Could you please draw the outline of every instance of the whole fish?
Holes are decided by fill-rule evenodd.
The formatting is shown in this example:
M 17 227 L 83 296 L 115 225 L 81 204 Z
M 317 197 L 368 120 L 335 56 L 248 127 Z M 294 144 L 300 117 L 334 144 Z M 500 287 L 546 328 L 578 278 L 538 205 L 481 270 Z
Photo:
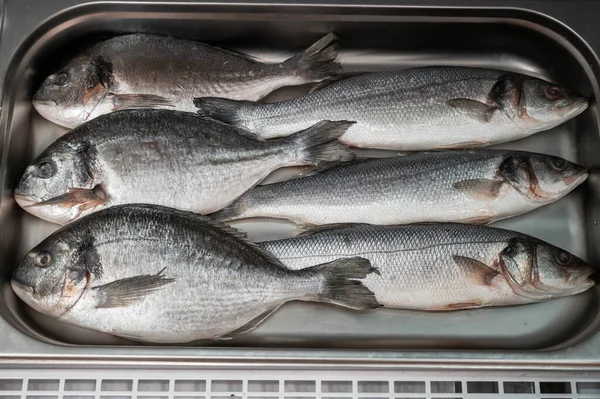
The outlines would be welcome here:
M 378 272 L 369 275 L 363 282 L 375 295 L 379 303 L 386 307 L 425 310 L 447 310 L 532 303 L 577 294 L 593 286 L 594 282 L 587 278 L 594 270 L 582 260 L 565 251 L 526 235 L 497 228 L 456 224 L 392 226 L 355 225 L 323 229 L 300 237 L 260 243 L 261 247 L 271 252 L 292 270 L 300 270 L 313 264 L 327 262 L 343 257 L 360 256 L 369 259 Z
M 340 65 L 335 62 L 338 52 L 337 36 L 330 33 L 303 52 L 279 64 L 267 64 L 243 54 L 222 49 L 198 42 L 151 34 L 132 34 L 115 37 L 97 44 L 70 60 L 65 67 L 47 77 L 33 97 L 33 105 L 44 118 L 63 126 L 71 128 L 96 117 L 119 109 L 138 108 L 165 108 L 194 112 L 193 97 L 212 96 L 243 100 L 257 100 L 280 87 L 321 81 L 338 75 L 341 71 Z
M 557 85 L 527 76 L 495 70 L 459 67 L 431 67 L 361 74 L 335 81 L 303 97 L 277 103 L 263 104 L 214 98 L 200 98 L 195 100 L 200 113 L 255 132 L 261 137 L 268 138 L 284 136 L 323 119 L 357 121 L 341 139 L 351 146 L 412 151 L 445 148 L 462 148 L 488 145 L 519 139 L 556 126 L 584 111 L 588 105 L 587 99 Z
M 353 153 L 337 139 L 351 123 L 323 121 L 308 129 L 286 138 L 267 141 L 259 140 L 240 129 L 194 114 L 176 111 L 146 109 L 120 111 L 102 116 L 76 128 L 58 139 L 36 158 L 26 170 L 14 192 L 17 203 L 29 212 L 45 220 L 65 224 L 79 217 L 109 206 L 131 203 L 148 203 L 201 213 L 211 213 L 225 206 L 266 177 L 271 172 L 282 167 L 294 165 L 328 164 L 352 159 Z
M 421 222 L 443 222 L 486 223 L 524 213 L 557 200 L 567 194 L 587 178 L 587 171 L 582 167 L 554 156 L 516 151 L 479 149 L 437 152 L 415 153 L 400 157 L 373 159 L 340 166 L 309 177 L 256 187 L 213 216 L 225 220 L 259 217 L 266 217 L 287 219 L 303 225 L 316 225 L 352 222 L 378 224 L 401 224 Z
M 203 339 L 226 339 L 253 329 L 285 302 L 295 300 L 331 303 L 355 309 L 366 309 L 379 307 L 372 293 L 358 281 L 374 270 L 364 258 L 339 259 L 299 271 L 288 270 L 270 254 L 240 237 L 237 231 L 216 225 L 210 219 L 196 214 L 159 207 L 136 205 L 127 205 L 110 208 L 81 219 L 57 231 L 27 254 L 12 276 L 12 286 L 16 294 L 35 310 L 79 326 L 141 341 L 168 343 L 180 343 Z

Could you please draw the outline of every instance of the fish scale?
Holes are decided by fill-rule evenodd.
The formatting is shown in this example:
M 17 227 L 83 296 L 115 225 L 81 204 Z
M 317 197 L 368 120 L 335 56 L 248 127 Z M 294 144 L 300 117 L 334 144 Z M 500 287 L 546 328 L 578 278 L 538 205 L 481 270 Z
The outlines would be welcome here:
M 247 55 L 215 47 L 199 42 L 152 34 L 129 34 L 115 37 L 99 43 L 70 60 L 65 67 L 48 77 L 34 95 L 32 104 L 43 117 L 68 128 L 72 128 L 101 115 L 125 108 L 163 108 L 194 112 L 193 97 L 212 96 L 244 100 L 258 100 L 280 87 L 321 81 L 338 75 L 341 67 L 335 61 L 337 54 L 337 37 L 333 34 L 328 34 L 301 53 L 279 64 L 266 64 Z M 62 83 L 61 77 L 68 79 Z
M 486 227 L 451 224 L 434 225 L 388 226 L 356 225 L 332 227 L 310 232 L 306 236 L 259 243 L 261 247 L 273 253 L 290 269 L 299 270 L 311 264 L 323 262 L 339 257 L 360 256 L 369 259 L 379 272 L 369 275 L 363 283 L 375 293 L 377 300 L 386 307 L 427 310 L 446 310 L 486 306 L 512 305 L 534 302 L 531 298 L 524 297 L 516 293 L 503 275 L 503 270 L 498 268 L 501 253 L 515 240 L 540 242 L 525 235 L 505 230 Z M 454 256 L 459 256 L 480 262 L 488 267 L 491 278 L 489 285 L 481 277 L 477 269 L 463 268 L 454 261 Z M 589 288 L 591 282 L 583 280 L 577 281 L 574 287 L 565 287 L 557 296 L 569 295 Z M 585 278 L 592 271 L 582 264 L 580 270 Z M 539 267 L 552 267 L 542 262 Z M 554 296 L 549 293 L 546 300 Z M 559 249 L 552 247 L 552 252 Z
M 245 131 L 208 118 L 177 111 L 145 109 L 141 110 L 126 110 L 104 115 L 74 129 L 49 146 L 27 169 L 15 191 L 15 199 L 28 211 L 47 220 L 64 224 L 84 215 L 110 206 L 131 203 L 149 203 L 202 213 L 211 213 L 225 206 L 266 177 L 271 172 L 284 166 L 332 164 L 353 159 L 353 153 L 337 139 L 351 123 L 325 121 L 288 138 L 268 141 L 259 140 Z M 43 165 L 53 168 L 53 176 L 40 177 L 38 172 Z
M 195 100 L 199 113 L 251 130 L 264 139 L 283 136 L 323 119 L 336 120 L 348 120 L 357 122 L 341 138 L 351 146 L 412 151 L 445 148 L 460 148 L 487 145 L 518 139 L 555 126 L 585 110 L 588 105 L 587 99 L 550 83 L 529 77 L 497 70 L 459 67 L 428 67 L 401 70 L 364 73 L 325 83 L 321 87 L 302 97 L 280 102 L 265 104 L 216 98 L 199 98 Z M 560 91 L 557 99 L 546 93 L 550 89 Z
M 373 271 L 368 261 L 358 257 L 339 259 L 300 271 L 289 270 L 271 255 L 242 238 L 240 233 L 197 214 L 148 205 L 127 205 L 112 207 L 77 220 L 52 234 L 29 253 L 13 273 L 12 288 L 25 302 L 40 312 L 79 326 L 141 341 L 165 343 L 180 343 L 203 339 L 227 339 L 234 335 L 254 329 L 270 314 L 287 301 L 298 300 L 331 303 L 355 309 L 367 309 L 380 307 L 372 293 L 358 281 Z M 37 262 L 41 253 L 52 260 L 42 267 Z M 66 296 L 63 288 L 68 283 L 74 287 Z
M 340 166 L 312 176 L 256 187 L 213 216 L 218 219 L 225 220 L 264 217 L 287 219 L 302 225 L 316 225 L 351 222 L 381 224 L 401 224 L 421 222 L 447 222 L 484 223 L 524 213 L 557 200 L 568 193 L 587 178 L 587 171 L 582 167 L 548 155 L 503 150 L 470 150 L 418 153 L 397 157 L 366 160 Z M 552 170 L 552 163 L 561 163 L 563 170 Z

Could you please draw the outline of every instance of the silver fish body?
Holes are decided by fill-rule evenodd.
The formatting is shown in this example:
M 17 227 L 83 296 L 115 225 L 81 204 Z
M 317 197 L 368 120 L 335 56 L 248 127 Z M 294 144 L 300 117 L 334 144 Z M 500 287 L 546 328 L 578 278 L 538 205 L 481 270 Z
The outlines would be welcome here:
M 58 230 L 27 254 L 13 274 L 12 286 L 21 299 L 38 311 L 79 326 L 141 341 L 165 343 L 180 343 L 203 339 L 225 339 L 251 330 L 283 303 L 293 300 L 325 302 L 357 309 L 378 308 L 374 295 L 358 281 L 374 270 L 364 258 L 343 259 L 301 271 L 288 270 L 272 256 L 239 236 L 239 232 L 215 225 L 210 219 L 194 214 L 155 206 L 131 205 L 110 208 L 81 219 Z
M 279 87 L 315 82 L 338 75 L 341 67 L 335 61 L 337 54 L 337 38 L 332 33 L 326 36 L 302 53 L 279 64 L 266 64 L 243 54 L 221 49 L 199 42 L 149 34 L 132 34 L 115 37 L 97 44 L 69 61 L 66 66 L 48 77 L 33 96 L 33 105 L 42 116 L 60 125 L 71 128 L 105 113 L 128 108 L 164 108 L 193 112 L 195 108 L 192 101 L 194 97 L 213 96 L 243 100 L 258 100 Z
M 261 247 L 271 252 L 289 268 L 295 270 L 341 257 L 360 256 L 369 259 L 378 272 L 371 274 L 363 281 L 384 307 L 424 310 L 450 310 L 481 307 L 526 304 L 580 293 L 595 285 L 588 277 L 594 270 L 583 261 L 567 252 L 520 233 L 490 227 L 455 224 L 432 224 L 428 225 L 390 226 L 357 225 L 326 229 L 304 236 L 260 243 Z
M 346 146 L 336 140 L 350 124 L 345 122 L 322 122 L 311 128 L 283 139 L 265 141 L 259 140 L 240 129 L 189 113 L 175 111 L 147 109 L 121 111 L 102 116 L 76 128 L 54 142 L 28 167 L 15 191 L 15 199 L 27 211 L 46 220 L 63 224 L 90 213 L 114 205 L 133 203 L 148 203 L 201 213 L 210 213 L 222 208 L 266 177 L 272 171 L 285 166 L 328 163 L 352 159 L 353 155 Z
M 319 225 L 337 223 L 403 224 L 421 222 L 445 222 L 484 223 L 521 214 L 557 200 L 565 195 L 586 179 L 588 173 L 583 167 L 553 156 L 516 151 L 494 150 L 455 151 L 415 153 L 400 157 L 373 159 L 340 166 L 309 177 L 256 187 L 213 216 L 222 220 L 264 217 L 287 219 L 303 225 Z
M 261 104 L 244 101 L 240 102 L 216 98 L 200 98 L 195 101 L 200 113 L 252 131 L 264 138 L 280 137 L 323 119 L 357 121 L 343 137 L 343 141 L 351 146 L 412 151 L 445 148 L 462 148 L 489 145 L 519 139 L 553 127 L 575 116 L 587 108 L 588 100 L 566 89 L 532 77 L 495 70 L 459 67 L 431 67 L 360 74 L 333 82 L 302 97 L 278 103 Z

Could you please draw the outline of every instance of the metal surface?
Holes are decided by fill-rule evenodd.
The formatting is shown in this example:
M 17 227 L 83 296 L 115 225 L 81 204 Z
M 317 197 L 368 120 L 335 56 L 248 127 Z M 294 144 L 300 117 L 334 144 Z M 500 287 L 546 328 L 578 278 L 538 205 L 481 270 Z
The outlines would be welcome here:
M 0 260 L 5 281 L 22 255 L 57 227 L 24 214 L 11 200 L 11 192 L 27 163 L 65 130 L 42 119 L 30 106 L 31 94 L 44 77 L 85 46 L 119 32 L 158 32 L 210 42 L 277 61 L 299 50 L 330 30 L 342 38 L 342 63 L 347 71 L 388 69 L 424 65 L 464 65 L 500 68 L 554 80 L 583 94 L 598 97 L 599 64 L 594 50 L 600 51 L 595 20 L 584 21 L 600 12 L 600 5 L 592 2 L 502 2 L 503 8 L 468 8 L 436 7 L 436 2 L 418 2 L 422 7 L 341 5 L 327 6 L 286 4 L 272 5 L 176 3 L 92 3 L 61 11 L 76 1 L 8 1 L 0 49 L 0 74 L 6 73 L 3 89 L 3 110 L 0 122 L 2 195 L 0 205 Z M 14 296 L 6 282 L 1 289 L 0 362 L 105 363 L 145 362 L 150 365 L 196 363 L 206 365 L 226 364 L 244 366 L 267 364 L 276 368 L 298 363 L 317 368 L 340 363 L 347 367 L 395 367 L 403 365 L 447 367 L 600 368 L 600 312 L 598 288 L 578 296 L 530 306 L 466 311 L 442 314 L 384 310 L 362 314 L 325 306 L 295 303 L 284 306 L 256 331 L 227 342 L 208 342 L 179 348 L 140 346 L 130 342 L 60 324 L 26 309 Z M 565 125 L 522 141 L 499 146 L 554 154 L 590 167 L 590 180 L 565 199 L 532 213 L 496 224 L 535 236 L 600 265 L 598 214 L 600 210 L 598 117 L 595 106 Z M 455 5 L 494 6 L 494 1 L 456 2 Z M 569 26 L 534 11 L 537 7 L 555 17 L 564 17 Z M 507 5 L 527 7 L 531 10 L 511 8 Z M 282 97 L 299 93 L 279 92 Z M 574 7 L 580 7 L 577 22 Z M 266 231 L 260 226 L 258 237 Z
M 308 370 L 243 370 L 227 369 L 205 370 L 183 369 L 174 370 L 72 369 L 28 369 L 24 370 L 0 370 L 0 397 L 7 399 L 195 399 L 351 399 L 483 399 L 540 399 L 549 398 L 572 399 L 598 399 L 600 392 L 600 375 L 596 373 L 561 374 L 545 372 L 510 372 L 480 373 L 474 377 L 472 373 L 442 372 L 381 372 L 329 370 L 326 375 Z

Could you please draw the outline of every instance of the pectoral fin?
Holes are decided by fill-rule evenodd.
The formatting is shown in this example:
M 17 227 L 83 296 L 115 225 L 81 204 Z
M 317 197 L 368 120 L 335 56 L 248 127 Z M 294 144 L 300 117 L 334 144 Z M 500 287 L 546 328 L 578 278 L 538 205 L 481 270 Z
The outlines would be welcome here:
M 487 200 L 491 200 L 497 198 L 500 192 L 500 190 L 505 183 L 504 181 L 485 179 L 472 179 L 468 180 L 464 180 L 456 182 L 452 185 L 455 189 L 474 199 Z
M 164 97 L 150 94 L 109 94 L 113 101 L 113 110 L 133 109 L 142 108 L 154 108 L 173 107 L 174 105 L 172 101 Z
M 457 255 L 453 255 L 453 259 L 456 265 L 466 273 L 476 284 L 490 286 L 495 276 L 500 273 L 487 265 L 475 259 L 470 258 Z
M 92 288 L 97 297 L 97 301 L 96 308 L 111 308 L 126 307 L 157 291 L 162 287 L 175 281 L 175 279 L 163 276 L 164 269 L 153 275 L 142 275 L 116 280 L 110 283 Z
M 29 205 L 26 207 L 35 207 L 51 205 L 57 205 L 66 208 L 78 208 L 80 214 L 85 210 L 94 208 L 105 203 L 107 199 L 107 195 L 103 186 L 102 185 L 98 185 L 91 189 L 77 188 L 69 188 L 67 193 L 57 197 L 52 198 L 48 200 Z
M 468 116 L 480 122 L 485 123 L 490 122 L 491 119 L 494 113 L 498 108 L 484 103 L 476 100 L 461 98 L 451 99 L 446 102 L 450 107 L 456 108 L 464 112 Z

